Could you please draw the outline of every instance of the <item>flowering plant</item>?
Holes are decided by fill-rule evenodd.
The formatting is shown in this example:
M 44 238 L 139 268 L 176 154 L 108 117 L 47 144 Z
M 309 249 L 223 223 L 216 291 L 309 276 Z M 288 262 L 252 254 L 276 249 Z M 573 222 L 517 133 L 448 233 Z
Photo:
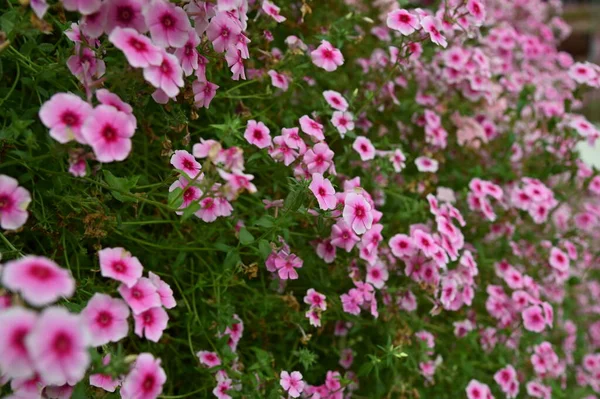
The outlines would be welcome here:
M 331 398 L 595 398 L 600 392 L 599 246 L 600 220 L 600 174 L 579 160 L 575 145 L 584 139 L 593 144 L 600 132 L 579 113 L 582 91 L 600 87 L 600 66 L 575 61 L 556 47 L 569 33 L 558 0 L 445 0 L 426 6 L 425 1 L 195 0 L 175 2 L 164 0 L 10 0 L 2 18 L 1 70 L 8 78 L 0 82 L 0 233 L 2 256 L 0 271 L 0 392 L 12 398 L 120 397 L 130 399 L 205 397 L 229 398 Z

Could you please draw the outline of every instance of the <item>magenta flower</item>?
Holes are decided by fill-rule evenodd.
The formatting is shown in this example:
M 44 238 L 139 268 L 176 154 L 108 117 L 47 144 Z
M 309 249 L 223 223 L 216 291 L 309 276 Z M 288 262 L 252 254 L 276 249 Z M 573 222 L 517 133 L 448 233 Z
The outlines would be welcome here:
M 116 248 L 104 248 L 98 252 L 101 274 L 104 277 L 111 278 L 121 282 L 129 287 L 133 287 L 142 275 L 143 267 L 138 258 L 133 256 L 123 248 L 118 247 Z
M 188 152 L 184 150 L 176 150 L 172 156 L 170 162 L 175 168 L 182 171 L 187 174 L 190 178 L 194 178 L 200 173 L 201 167 L 200 163 L 197 162 L 193 155 Z
M 102 374 L 98 373 L 96 374 L 91 374 L 89 380 L 90 386 L 97 387 L 109 392 L 114 392 L 121 383 L 121 381 L 112 377 L 111 375 L 107 374 Z M 109 365 L 111 357 L 109 353 L 108 355 L 104 356 L 102 363 L 105 366 Z
M 364 233 L 371 228 L 373 220 L 372 210 L 371 205 L 367 202 L 363 196 L 355 193 L 350 193 L 346 195 L 343 212 L 343 218 L 346 223 L 351 226 L 354 232 L 359 235 Z
M 43 124 L 50 129 L 50 136 L 54 139 L 61 143 L 66 143 L 74 139 L 81 144 L 87 144 L 81 133 L 81 130 L 85 120 L 92 112 L 92 107 L 76 95 L 69 93 L 57 93 L 41 106 L 39 116 Z
M 294 254 L 291 254 L 285 257 L 277 257 L 275 260 L 275 266 L 278 271 L 279 277 L 283 280 L 289 279 L 293 280 L 298 279 L 298 274 L 295 269 L 303 267 L 303 260 Z
M 106 163 L 116 161 L 123 161 L 130 153 L 132 144 L 130 139 L 134 134 L 136 126 L 130 117 L 126 114 L 115 109 L 114 107 L 105 105 L 98 105 L 85 122 L 82 128 L 82 134 L 87 143 L 91 146 L 98 161 Z
M 445 37 L 441 34 L 442 26 L 442 22 L 438 18 L 430 16 L 425 16 L 421 21 L 421 25 L 426 33 L 428 33 L 432 42 L 444 48 L 448 45 Z
M 398 9 L 391 12 L 387 15 L 387 26 L 391 29 L 395 30 L 406 36 L 411 34 L 420 28 L 420 26 L 418 18 L 406 10 L 402 9 Z
M 48 307 L 41 313 L 37 322 L 25 340 L 27 349 L 38 373 L 44 382 L 50 385 L 60 386 L 65 384 L 74 385 L 83 378 L 90 363 L 90 356 L 88 352 L 89 336 L 79 316 L 69 313 L 66 309 L 59 307 Z
M 303 115 L 299 120 L 301 127 L 302 131 L 307 134 L 315 138 L 316 140 L 321 141 L 325 139 L 323 132 L 323 125 L 317 122 L 306 115 Z
M 250 143 L 262 149 L 270 146 L 271 142 L 270 129 L 262 122 L 257 122 L 254 120 L 249 120 L 244 134 L 244 138 Z
M 207 35 L 210 41 L 212 42 L 214 50 L 220 53 L 225 52 L 230 46 L 235 45 L 242 30 L 240 24 L 226 13 L 221 12 L 211 19 L 207 29 Z
M 337 199 L 335 195 L 335 190 L 329 180 L 324 178 L 321 173 L 312 173 L 312 180 L 309 188 L 313 193 L 317 199 L 320 209 L 325 210 L 331 209 L 335 209 L 337 203 Z
M 121 284 L 118 289 L 119 292 L 123 298 L 131 308 L 133 310 L 134 316 L 139 314 L 151 308 L 161 306 L 161 299 L 157 291 L 157 287 L 152 283 L 150 279 L 142 277 L 138 280 L 136 284 L 129 288 L 126 284 Z
M 358 154 L 363 161 L 368 161 L 375 158 L 375 148 L 369 139 L 364 136 L 358 136 L 352 145 L 352 147 Z
M 163 54 L 162 50 L 154 45 L 148 37 L 139 33 L 135 30 L 131 28 L 124 28 L 116 27 L 109 36 L 109 41 L 114 44 L 116 48 L 120 49 L 124 54 L 129 64 L 134 67 L 139 68 L 146 68 L 152 65 L 161 65 L 163 58 Z
M 200 363 L 210 368 L 215 367 L 221 365 L 221 361 L 217 353 L 213 352 L 205 351 L 199 351 L 196 355 L 198 356 Z
M 262 4 L 262 9 L 265 13 L 273 18 L 276 22 L 280 23 L 285 21 L 286 19 L 285 17 L 280 15 L 279 12 L 280 12 L 280 8 L 270 1 L 266 0 L 264 0 Z
M 186 42 L 182 47 L 177 49 L 174 54 L 179 61 L 184 72 L 185 76 L 189 76 L 198 68 L 199 62 L 199 54 L 196 47 L 200 44 L 200 39 L 197 34 L 194 30 L 188 30 L 188 38 Z
M 317 308 L 323 311 L 327 310 L 326 296 L 318 292 L 312 288 L 307 290 L 306 296 L 302 299 L 305 303 L 310 305 L 311 308 Z
M 381 289 L 385 284 L 388 278 L 389 274 L 387 269 L 384 264 L 380 263 L 376 263 L 375 265 L 371 266 L 367 266 L 367 271 L 366 282 L 371 284 L 376 288 Z
M 132 369 L 124 380 L 120 392 L 122 399 L 156 399 L 162 392 L 163 386 L 166 381 L 166 375 L 160 364 L 160 359 L 155 359 L 150 353 L 141 353 L 138 357 Z
M 354 130 L 355 125 L 353 120 L 354 118 L 352 114 L 348 112 L 335 111 L 332 116 L 331 122 L 336 128 L 340 134 L 343 139 L 346 133 L 350 131 Z
M 304 383 L 302 380 L 303 377 L 301 373 L 297 371 L 293 371 L 291 374 L 286 371 L 282 371 L 280 374 L 280 384 L 283 389 L 288 392 L 291 397 L 295 398 L 299 397 L 304 389 Z
M 417 166 L 417 170 L 421 172 L 429 172 L 433 173 L 437 172 L 438 168 L 438 161 L 435 160 L 424 156 L 422 156 L 415 159 L 415 165 Z
M 285 75 L 281 74 L 274 70 L 270 70 L 269 69 L 268 74 L 271 78 L 271 82 L 273 86 L 282 89 L 284 92 L 288 90 L 289 86 L 289 80 Z
M 152 272 L 148 273 L 149 278 L 153 284 L 157 287 L 157 291 L 160 297 L 162 306 L 168 309 L 174 308 L 176 306 L 176 302 L 173 295 L 173 291 L 170 286 L 157 275 Z
M 3 310 L 0 314 L 0 368 L 7 377 L 14 378 L 28 378 L 34 375 L 35 369 L 25 345 L 25 339 L 33 328 L 37 320 L 37 313 L 19 306 L 15 306 Z
M 350 226 L 343 220 L 339 220 L 336 224 L 332 226 L 331 237 L 331 244 L 339 248 L 342 248 L 346 250 L 346 252 L 350 252 L 355 245 L 360 241 L 360 238 L 355 234 Z
M 79 52 L 68 59 L 66 63 L 71 73 L 82 83 L 88 82 L 92 81 L 94 77 L 98 78 L 105 74 L 105 64 L 103 60 L 96 58 L 94 51 L 88 48 L 81 48 Z
M 71 297 L 75 289 L 75 281 L 72 277 L 69 271 L 60 267 L 53 261 L 45 257 L 27 256 L 17 260 L 11 261 L 6 263 L 2 274 L 2 284 L 11 291 L 19 292 L 25 301 L 35 306 L 44 306 L 53 303 L 62 297 Z
M 490 389 L 487 385 L 480 382 L 476 380 L 472 379 L 466 388 L 467 398 L 470 399 L 491 399 L 492 397 Z
M 215 96 L 217 90 L 220 86 L 210 82 L 197 80 L 193 82 L 194 104 L 197 108 L 204 107 L 208 109 L 212 100 Z
M 315 65 L 324 69 L 329 72 L 336 70 L 340 66 L 344 64 L 344 58 L 340 50 L 332 46 L 331 43 L 325 40 L 322 40 L 321 45 L 315 50 L 311 52 L 312 61 Z
M 549 259 L 550 266 L 561 272 L 567 272 L 569 268 L 569 259 L 566 253 L 559 249 L 560 248 L 552 247 L 550 254 L 550 261 Z
M 192 28 L 188 16 L 182 8 L 177 6 L 172 3 L 161 0 L 154 0 L 143 9 L 145 20 L 150 32 L 153 42 L 157 45 L 164 48 L 169 47 L 179 48 L 184 46 L 188 39 L 188 33 Z
M 148 30 L 146 24 L 142 11 L 142 7 L 145 3 L 138 0 L 110 0 L 104 3 L 107 9 L 106 14 L 105 32 L 110 35 L 116 27 L 125 28 L 130 28 L 140 33 L 144 33 Z
M 348 102 L 339 92 L 331 90 L 327 90 L 323 92 L 324 98 L 331 107 L 339 111 L 345 112 L 348 108 Z
M 31 197 L 29 191 L 22 187 L 18 186 L 18 181 L 10 176 L 4 175 L 0 175 L 0 228 L 7 230 L 15 230 L 24 225 L 28 218 L 28 214 L 27 209 L 31 201 Z
M 401 258 L 407 258 L 411 256 L 415 253 L 416 249 L 414 243 L 410 237 L 404 234 L 395 234 L 389 241 L 389 246 L 394 256 Z
M 183 71 L 177 59 L 174 55 L 162 51 L 162 61 L 158 64 L 149 66 L 144 68 L 143 73 L 144 78 L 153 86 L 162 90 L 168 97 L 172 98 L 176 96 L 184 85 L 183 75 Z
M 232 80 L 236 81 L 240 79 L 246 80 L 246 74 L 241 51 L 236 48 L 229 47 L 226 52 L 225 58 L 232 74 Z
M 129 329 L 128 320 L 130 312 L 126 303 L 120 299 L 113 298 L 106 294 L 96 293 L 89 301 L 85 308 L 81 312 L 81 317 L 90 334 L 90 344 L 95 347 L 101 346 L 111 342 L 117 342 L 126 337 Z
M 62 0 L 62 4 L 65 9 L 69 11 L 76 11 L 84 15 L 91 14 L 99 10 L 102 4 L 101 0 Z
M 161 306 L 151 308 L 139 314 L 134 314 L 135 328 L 135 334 L 141 337 L 146 337 L 149 341 L 158 342 L 167 326 L 169 318 L 167 313 Z
M 546 325 L 546 321 L 542 312 L 542 308 L 537 305 L 533 305 L 528 307 L 522 312 L 523 324 L 525 328 L 530 331 L 536 332 L 540 332 L 544 331 Z
M 484 5 L 478 0 L 468 0 L 466 7 L 469 12 L 473 17 L 477 24 L 477 25 L 481 25 L 484 21 L 486 15 Z
M 324 173 L 332 165 L 332 161 L 334 153 L 329 147 L 326 143 L 322 142 L 314 145 L 312 149 L 307 150 L 304 156 L 303 160 L 307 167 L 310 173 Z

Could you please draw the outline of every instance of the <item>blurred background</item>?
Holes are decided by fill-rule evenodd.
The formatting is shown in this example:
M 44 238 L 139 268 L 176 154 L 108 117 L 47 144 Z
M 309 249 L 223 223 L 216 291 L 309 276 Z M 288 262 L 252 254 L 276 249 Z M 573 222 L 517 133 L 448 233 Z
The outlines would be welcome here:
M 564 18 L 571 26 L 573 30 L 569 38 L 562 43 L 561 50 L 569 52 L 577 61 L 589 61 L 600 65 L 600 0 L 563 0 L 564 6 Z M 600 91 L 597 90 L 593 92 L 589 91 L 585 97 L 585 108 L 583 112 L 588 119 L 592 122 L 600 126 Z M 581 154 L 584 161 L 595 166 L 600 169 L 600 143 L 596 143 L 595 149 L 585 143 L 581 143 L 580 148 Z

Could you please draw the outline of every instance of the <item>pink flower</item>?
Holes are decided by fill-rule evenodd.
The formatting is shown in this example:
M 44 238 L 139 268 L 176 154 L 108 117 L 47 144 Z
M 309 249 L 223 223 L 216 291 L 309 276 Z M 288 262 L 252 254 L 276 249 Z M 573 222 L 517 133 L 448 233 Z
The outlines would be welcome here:
M 89 380 L 90 386 L 97 387 L 109 392 L 114 392 L 119 385 L 121 384 L 120 380 L 114 378 L 108 374 L 102 374 L 98 373 L 96 374 L 91 374 Z M 103 365 L 106 366 L 110 364 L 110 354 L 103 357 Z
M 54 262 L 48 258 L 35 256 L 26 256 L 20 259 L 8 262 L 4 265 L 4 269 L 2 275 L 2 284 L 11 291 L 15 291 L 20 293 L 24 300 L 34 306 L 44 306 L 52 303 L 63 297 L 71 297 L 75 290 L 75 281 L 72 277 L 69 271 L 60 267 Z
M 297 371 L 293 371 L 291 374 L 286 371 L 282 371 L 280 374 L 280 384 L 283 389 L 288 392 L 291 397 L 295 398 L 299 397 L 304 389 L 304 383 L 301 378 L 303 378 L 301 373 Z
M 196 47 L 200 44 L 200 39 L 197 34 L 194 30 L 188 30 L 188 39 L 185 44 L 185 45 L 175 51 L 174 55 L 176 56 L 180 63 L 185 76 L 189 76 L 198 68 L 199 64 L 199 54 Z
M 142 275 L 143 267 L 138 258 L 133 256 L 123 248 L 118 247 L 116 248 L 107 248 L 103 249 L 98 252 L 101 274 L 104 277 L 111 278 L 121 282 L 129 287 L 133 287 Z
M 173 291 L 168 284 L 164 281 L 157 275 L 152 272 L 148 273 L 149 278 L 153 284 L 157 287 L 157 291 L 160 297 L 162 306 L 168 309 L 172 309 L 176 306 L 176 302 L 174 298 Z
M 171 3 L 160 0 L 153 0 L 143 11 L 146 23 L 149 29 L 152 39 L 155 44 L 164 48 L 169 47 L 179 48 L 184 46 L 188 39 L 188 31 L 192 29 L 187 15 L 183 9 Z
M 535 332 L 541 332 L 545 329 L 546 323 L 541 307 L 537 305 L 533 305 L 526 308 L 522 313 L 523 322 L 525 329 Z
M 161 306 L 161 300 L 156 287 L 148 278 L 141 277 L 131 288 L 123 284 L 119 286 L 118 291 L 132 309 L 135 316 L 151 308 Z
M 410 237 L 404 234 L 395 234 L 389 241 L 389 246 L 394 256 L 401 258 L 407 258 L 411 256 L 415 253 L 416 249 L 414 243 Z
M 213 352 L 205 351 L 199 351 L 196 355 L 198 356 L 200 363 L 210 368 L 215 367 L 221 365 L 221 361 L 217 353 Z
M 470 399 L 492 399 L 491 392 L 488 386 L 476 380 L 472 379 L 466 388 L 467 398 Z
M 238 37 L 241 33 L 242 29 L 238 22 L 231 18 L 227 13 L 219 12 L 216 16 L 211 19 L 207 29 L 207 35 L 210 41 L 212 42 L 214 50 L 220 53 L 226 51 L 226 49 L 236 43 Z
M 166 375 L 160 364 L 160 359 L 155 359 L 150 353 L 141 353 L 138 357 L 132 369 L 124 379 L 120 394 L 123 399 L 156 399 L 162 392 L 163 386 L 166 381 Z
M 128 318 L 130 313 L 126 303 L 119 299 L 113 298 L 105 294 L 96 293 L 89 301 L 85 308 L 81 311 L 81 317 L 90 334 L 90 344 L 96 347 L 104 345 L 110 342 L 117 342 L 126 337 L 129 329 Z
M 15 230 L 24 225 L 28 218 L 28 214 L 27 209 L 31 201 L 31 197 L 29 191 L 22 187 L 18 186 L 18 181 L 10 176 L 4 175 L 0 175 L 0 228 L 8 230 Z
M 343 211 L 343 218 L 346 223 L 351 226 L 354 232 L 359 235 L 364 233 L 372 227 L 373 217 L 371 205 L 367 202 L 363 196 L 355 193 L 350 193 L 346 195 L 345 204 Z
M 272 85 L 275 87 L 282 89 L 284 92 L 288 90 L 289 85 L 289 81 L 287 77 L 285 75 L 281 74 L 274 70 L 270 70 L 269 69 L 268 74 L 271 78 Z
M 76 95 L 69 93 L 58 93 L 53 95 L 50 99 L 42 105 L 39 112 L 39 116 L 43 124 L 50 129 L 50 136 L 54 139 L 61 143 L 66 143 L 74 139 L 78 142 L 83 144 L 87 143 L 82 136 L 81 130 L 85 120 L 92 112 L 92 107 Z
M 340 50 L 332 46 L 331 43 L 325 40 L 322 40 L 321 45 L 315 50 L 311 52 L 312 61 L 315 65 L 324 69 L 329 72 L 336 70 L 340 66 L 344 64 L 344 58 Z
M 62 0 L 62 4 L 65 9 L 69 11 L 76 11 L 84 15 L 91 14 L 99 10 L 101 6 L 101 0 Z
M 323 125 L 317 122 L 306 115 L 303 115 L 299 120 L 301 127 L 302 131 L 320 141 L 325 139 L 323 132 Z
M 331 107 L 339 111 L 345 112 L 348 108 L 348 103 L 346 100 L 339 92 L 331 90 L 327 90 L 323 92 L 324 98 Z
M 134 67 L 139 68 L 145 68 L 154 65 L 160 65 L 162 61 L 163 57 L 161 49 L 155 46 L 148 37 L 139 33 L 135 30 L 131 28 L 124 28 L 116 27 L 109 36 L 109 41 L 114 44 L 116 48 L 120 49 L 124 54 L 129 64 Z
M 11 378 L 28 378 L 34 375 L 35 369 L 25 345 L 25 339 L 31 331 L 36 323 L 37 319 L 37 313 L 19 306 L 15 306 L 7 309 L 3 309 L 0 313 L 0 370 L 7 376 Z
M 103 162 L 122 161 L 127 158 L 131 150 L 132 143 L 131 138 L 134 134 L 136 128 L 135 124 L 128 115 L 115 109 L 114 107 L 105 105 L 98 105 L 86 120 L 82 128 L 81 132 L 86 142 L 91 146 L 98 161 Z
M 466 7 L 469 12 L 473 17 L 477 24 L 477 25 L 481 25 L 485 19 L 486 15 L 484 6 L 479 0 L 468 0 Z
M 271 141 L 270 131 L 264 123 L 253 120 L 249 120 L 244 134 L 244 138 L 250 143 L 262 149 L 271 146 Z
M 130 28 L 144 34 L 147 30 L 146 23 L 142 11 L 142 7 L 145 3 L 135 0 L 108 0 L 103 8 L 107 7 L 106 17 L 105 32 L 110 35 L 115 27 Z
M 328 179 L 324 179 L 322 173 L 312 173 L 312 180 L 309 187 L 317 199 L 320 209 L 325 210 L 331 209 L 335 209 L 337 204 L 337 200 L 335 196 L 335 190 L 331 183 Z
M 570 67 L 568 73 L 571 78 L 576 82 L 580 84 L 590 83 L 592 81 L 597 78 L 598 72 L 594 69 L 593 64 L 588 62 L 584 63 L 577 62 Z
M 306 296 L 303 299 L 305 303 L 310 305 L 311 308 L 316 308 L 324 311 L 327 309 L 326 296 L 316 291 L 312 288 L 307 290 Z
M 352 114 L 348 112 L 335 111 L 332 116 L 331 122 L 336 128 L 340 134 L 342 138 L 345 136 L 346 132 L 354 130 L 355 125 L 353 119 L 354 118 Z
M 387 269 L 383 263 L 377 263 L 372 266 L 367 266 L 367 273 L 366 282 L 371 284 L 376 288 L 381 289 L 385 284 L 388 278 L 389 274 Z
M 432 42 L 444 48 L 448 45 L 446 39 L 440 32 L 442 29 L 442 22 L 438 18 L 430 16 L 425 16 L 421 21 L 421 25 L 426 33 L 429 33 L 430 38 Z
M 41 313 L 35 325 L 25 340 L 26 346 L 37 372 L 45 383 L 59 386 L 65 384 L 74 385 L 83 378 L 90 363 L 90 356 L 88 352 L 89 338 L 86 330 L 79 316 L 69 313 L 66 309 L 59 307 L 48 307 Z
M 363 136 L 358 136 L 353 143 L 352 147 L 360 156 L 363 161 L 367 161 L 375 158 L 375 148 L 369 139 Z
M 176 96 L 184 85 L 183 72 L 176 57 L 173 55 L 162 51 L 162 61 L 158 64 L 149 66 L 144 68 L 143 73 L 144 78 L 153 86 L 162 90 L 168 97 L 172 98 Z
M 287 19 L 279 14 L 281 8 L 277 6 L 270 1 L 266 0 L 264 0 L 262 4 L 262 10 L 268 15 L 272 17 L 275 21 L 279 23 L 283 22 Z
M 343 220 L 339 220 L 336 224 L 332 226 L 331 239 L 331 244 L 335 246 L 340 248 L 344 248 L 346 252 L 350 252 L 355 245 L 360 239 L 353 231 L 349 225 Z
M 31 0 L 30 2 L 30 6 L 36 15 L 39 19 L 43 19 L 43 18 L 49 7 L 46 1 L 47 0 Z
M 182 171 L 187 174 L 187 176 L 191 178 L 195 178 L 200 173 L 201 167 L 200 163 L 198 163 L 193 155 L 188 152 L 184 150 L 176 150 L 171 157 L 170 163 L 177 169 Z
M 201 208 L 195 214 L 198 218 L 202 219 L 205 223 L 210 223 L 216 220 L 218 216 L 218 210 L 216 202 L 214 198 L 208 197 L 201 200 L 200 203 Z
M 108 105 L 113 107 L 119 111 L 129 115 L 135 125 L 137 122 L 135 117 L 133 114 L 133 109 L 130 105 L 126 103 L 117 95 L 113 93 L 106 89 L 100 89 L 95 92 L 96 97 L 101 104 Z
M 246 76 L 242 54 L 237 48 L 229 47 L 226 52 L 225 58 L 230 69 L 232 73 L 232 80 L 238 81 L 240 77 L 245 80 Z
M 569 258 L 566 253 L 559 249 L 560 248 L 552 247 L 550 254 L 550 266 L 561 272 L 567 272 L 569 268 Z
M 279 257 L 275 259 L 275 266 L 278 271 L 279 277 L 283 280 L 289 279 L 293 280 L 298 279 L 298 274 L 295 269 L 303 267 L 303 261 L 297 255 L 291 254 L 285 257 Z
M 332 161 L 334 154 L 326 143 L 322 142 L 314 145 L 312 149 L 307 150 L 304 156 L 303 160 L 307 167 L 310 173 L 323 173 L 329 169 L 332 164 Z
M 421 172 L 429 172 L 433 173 L 437 172 L 438 168 L 438 161 L 435 160 L 424 156 L 422 156 L 415 159 L 415 165 L 417 166 L 417 170 Z
M 406 36 L 411 34 L 420 28 L 418 18 L 406 10 L 402 9 L 398 9 L 391 12 L 387 15 L 387 26 L 391 29 L 395 30 Z
M 149 341 L 158 342 L 167 326 L 169 318 L 167 313 L 161 306 L 151 308 L 138 314 L 134 314 L 135 328 L 135 334 L 141 337 L 146 337 Z
M 210 82 L 197 80 L 193 82 L 194 104 L 197 108 L 204 107 L 208 109 L 212 100 L 215 96 L 217 90 L 220 86 Z

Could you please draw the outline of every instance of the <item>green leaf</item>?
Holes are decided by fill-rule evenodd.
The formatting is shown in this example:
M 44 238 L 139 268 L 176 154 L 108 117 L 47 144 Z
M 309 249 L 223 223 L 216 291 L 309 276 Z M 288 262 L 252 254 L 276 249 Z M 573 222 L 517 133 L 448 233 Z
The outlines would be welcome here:
M 265 259 L 272 253 L 272 249 L 268 241 L 264 239 L 260 239 L 262 240 L 259 240 L 258 245 L 259 251 L 263 259 Z
M 183 189 L 180 187 L 176 187 L 173 191 L 169 192 L 168 197 L 168 204 L 170 208 L 176 209 L 180 208 L 183 202 L 183 194 L 182 196 Z
M 272 216 L 268 215 L 263 215 L 262 217 L 255 222 L 255 225 L 268 228 L 272 227 L 274 225 L 273 218 Z
M 184 221 L 188 219 L 193 215 L 199 210 L 201 209 L 201 206 L 199 202 L 194 202 L 184 209 L 182 216 L 181 221 Z
M 254 237 L 246 228 L 242 228 L 239 233 L 239 239 L 241 244 L 243 245 L 247 245 L 253 242 L 254 242 L 255 238 Z
M 105 181 L 111 189 L 111 193 L 115 199 L 121 202 L 137 202 L 137 199 L 124 195 L 125 194 L 131 194 L 131 189 L 135 187 L 139 179 L 139 175 L 134 176 L 127 178 L 121 178 L 114 176 L 111 172 L 107 170 L 103 170 L 104 178 Z

